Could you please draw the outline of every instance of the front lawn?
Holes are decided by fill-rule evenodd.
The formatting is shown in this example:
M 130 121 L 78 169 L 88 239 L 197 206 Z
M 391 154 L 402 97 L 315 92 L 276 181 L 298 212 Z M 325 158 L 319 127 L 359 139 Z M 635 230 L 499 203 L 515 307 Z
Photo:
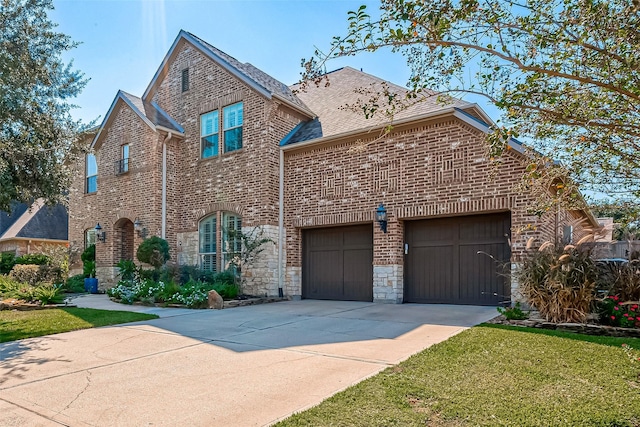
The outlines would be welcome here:
M 411 357 L 406 361 L 358 384 L 328 399 L 318 406 L 284 420 L 276 426 L 555 426 L 640 426 L 640 350 L 640 339 L 593 337 L 560 332 L 531 330 L 493 325 L 480 325 Z M 623 342 L 633 347 L 634 362 L 622 349 Z
M 4 342 L 83 329 L 153 319 L 159 317 L 155 315 L 121 311 L 114 311 L 83 308 L 62 308 L 58 309 L 35 310 L 29 311 L 0 311 L 0 342 Z

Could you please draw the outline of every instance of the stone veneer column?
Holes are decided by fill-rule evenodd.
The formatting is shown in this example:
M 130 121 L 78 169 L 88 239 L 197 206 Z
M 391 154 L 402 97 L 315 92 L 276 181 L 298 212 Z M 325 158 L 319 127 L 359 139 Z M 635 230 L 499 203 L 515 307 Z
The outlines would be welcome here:
M 385 303 L 394 303 L 401 304 L 403 301 L 403 265 L 373 265 L 373 294 L 374 302 Z

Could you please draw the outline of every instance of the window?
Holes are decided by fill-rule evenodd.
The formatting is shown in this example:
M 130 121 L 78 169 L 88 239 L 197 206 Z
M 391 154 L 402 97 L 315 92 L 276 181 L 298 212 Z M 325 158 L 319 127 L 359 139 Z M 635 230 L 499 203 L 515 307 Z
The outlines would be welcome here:
M 199 228 L 199 248 L 200 268 L 209 271 L 224 271 L 232 267 L 231 264 L 233 257 L 238 255 L 242 250 L 242 240 L 238 233 L 241 229 L 241 217 L 230 213 L 220 212 L 209 216 L 200 221 Z M 218 242 L 221 246 L 222 250 L 217 252 Z
M 217 234 L 216 232 L 217 216 L 218 215 L 214 214 L 200 221 L 199 232 L 199 245 L 200 267 L 201 269 L 209 271 L 217 271 L 216 254 L 216 240 Z
M 190 69 L 186 68 L 182 70 L 181 77 L 181 92 L 185 92 L 189 90 L 189 70 Z
M 230 268 L 233 257 L 239 255 L 242 250 L 242 240 L 238 233 L 241 231 L 241 217 L 232 214 L 224 213 L 222 215 L 223 230 L 222 237 L 222 265 L 225 271 Z
M 93 227 L 89 229 L 85 230 L 85 238 L 84 247 L 85 249 L 92 245 L 96 244 L 96 231 Z
M 122 174 L 128 172 L 129 168 L 129 144 L 125 144 L 121 146 L 121 159 L 119 163 L 118 173 Z
M 219 124 L 218 122 L 219 118 L 218 111 L 212 111 L 201 116 L 201 158 L 205 159 L 206 158 L 213 157 L 218 155 L 218 142 Z
M 224 108 L 223 111 L 224 152 L 228 152 L 240 149 L 242 148 L 242 136 L 243 114 L 243 104 L 242 102 L 234 104 Z
M 91 154 L 87 154 L 86 159 L 86 184 L 85 193 L 93 193 L 97 192 L 97 164 L 96 160 L 95 155 Z

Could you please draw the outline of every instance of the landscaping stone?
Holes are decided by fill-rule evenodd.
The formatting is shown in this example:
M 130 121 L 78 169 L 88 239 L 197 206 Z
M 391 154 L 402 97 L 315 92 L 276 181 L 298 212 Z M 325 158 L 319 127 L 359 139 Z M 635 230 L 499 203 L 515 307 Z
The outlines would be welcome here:
M 210 290 L 208 293 L 208 308 L 211 309 L 223 309 L 224 305 L 224 301 L 222 297 L 214 290 Z
M 591 323 L 558 323 L 548 322 L 543 319 L 533 317 L 525 320 L 507 320 L 504 316 L 500 315 L 489 321 L 487 323 L 526 327 L 543 329 L 556 330 L 566 332 L 603 336 L 624 337 L 640 338 L 640 328 L 630 328 L 616 327 Z M 598 317 L 590 316 L 588 320 L 592 322 Z

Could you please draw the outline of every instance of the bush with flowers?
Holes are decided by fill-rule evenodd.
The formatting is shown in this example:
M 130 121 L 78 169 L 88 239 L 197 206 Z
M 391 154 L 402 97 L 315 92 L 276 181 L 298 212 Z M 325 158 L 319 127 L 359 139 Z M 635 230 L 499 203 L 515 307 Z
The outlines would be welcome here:
M 614 326 L 619 326 L 629 328 L 640 327 L 640 302 L 622 301 L 620 297 L 616 295 L 612 295 L 603 299 L 600 304 L 600 317 L 602 323 Z

